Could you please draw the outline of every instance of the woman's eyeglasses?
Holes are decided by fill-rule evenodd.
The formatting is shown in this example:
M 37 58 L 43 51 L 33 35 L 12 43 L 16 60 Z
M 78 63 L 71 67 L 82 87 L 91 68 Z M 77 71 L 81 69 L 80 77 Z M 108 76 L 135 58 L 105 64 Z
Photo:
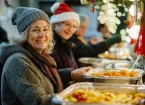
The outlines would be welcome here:
M 74 31 L 75 29 L 75 31 L 78 30 L 78 27 L 70 24 L 71 23 L 65 22 L 61 22 L 65 27 L 70 28 L 72 27 Z

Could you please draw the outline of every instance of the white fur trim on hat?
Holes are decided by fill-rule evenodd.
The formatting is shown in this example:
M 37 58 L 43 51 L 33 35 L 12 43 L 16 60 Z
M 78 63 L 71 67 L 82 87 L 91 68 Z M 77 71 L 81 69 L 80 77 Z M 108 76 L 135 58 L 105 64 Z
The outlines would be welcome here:
M 57 3 L 54 3 L 50 9 L 53 14 L 59 7 L 60 5 L 60 2 L 55 2 Z
M 73 12 L 66 12 L 64 13 L 63 13 L 51 16 L 50 21 L 51 24 L 62 22 L 68 20 L 76 20 L 78 24 L 78 27 L 80 25 L 80 21 L 79 16 L 77 13 Z

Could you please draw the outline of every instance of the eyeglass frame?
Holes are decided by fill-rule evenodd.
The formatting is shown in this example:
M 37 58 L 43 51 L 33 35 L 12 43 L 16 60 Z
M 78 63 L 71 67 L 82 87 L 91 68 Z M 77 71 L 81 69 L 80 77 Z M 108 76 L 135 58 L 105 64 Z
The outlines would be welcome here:
M 72 29 L 76 31 L 80 28 L 79 27 L 71 25 L 70 23 L 66 22 L 60 22 L 67 27 L 72 28 L 74 28 Z

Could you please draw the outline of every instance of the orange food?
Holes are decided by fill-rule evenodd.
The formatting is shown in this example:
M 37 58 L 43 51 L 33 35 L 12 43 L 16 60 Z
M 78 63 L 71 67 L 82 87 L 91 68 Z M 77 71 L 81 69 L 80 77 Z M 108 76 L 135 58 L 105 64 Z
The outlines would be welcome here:
M 94 103 L 103 103 L 108 104 L 106 103 L 112 104 L 110 103 L 114 104 L 112 103 L 130 104 L 134 104 L 132 105 L 136 104 L 136 102 L 144 98 L 145 98 L 145 94 L 143 93 L 135 92 L 137 93 L 119 93 L 105 90 L 89 89 L 77 89 L 75 90 L 69 94 L 68 94 L 63 98 L 65 101 L 76 102 Z
M 115 59 L 116 57 L 116 55 L 111 53 L 106 53 L 108 54 L 103 53 L 98 55 L 98 56 L 102 58 L 104 58 Z
M 90 75 L 93 76 L 119 76 L 132 77 L 137 77 L 138 75 L 134 70 L 130 71 L 124 70 L 120 70 L 122 71 L 110 71 L 98 72 L 94 72 Z

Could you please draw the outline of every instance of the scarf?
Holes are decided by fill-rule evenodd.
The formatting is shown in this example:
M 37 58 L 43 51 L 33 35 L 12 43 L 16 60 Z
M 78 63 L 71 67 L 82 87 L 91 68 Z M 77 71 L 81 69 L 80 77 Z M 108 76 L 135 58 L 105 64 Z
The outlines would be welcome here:
M 84 45 L 88 45 L 87 41 L 82 37 L 81 36 L 77 36 L 78 40 L 80 40 Z
M 62 36 L 58 34 L 54 31 L 53 30 L 54 36 L 54 38 L 57 42 L 65 44 L 67 47 L 71 49 L 75 47 L 76 46 L 75 43 L 74 43 L 70 41 L 68 40 L 70 39 L 66 40 L 62 37 L 60 37 Z
M 33 60 L 34 62 L 40 69 L 45 76 L 49 78 L 49 79 L 53 85 L 54 89 L 54 92 L 61 92 L 63 89 L 63 87 L 61 79 L 57 71 L 56 70 L 56 64 L 53 58 L 49 55 L 44 52 L 43 52 L 40 54 L 39 52 L 26 42 L 23 44 L 23 47 L 27 49 L 36 60 L 35 61 Z M 36 62 L 37 61 L 39 62 Z

